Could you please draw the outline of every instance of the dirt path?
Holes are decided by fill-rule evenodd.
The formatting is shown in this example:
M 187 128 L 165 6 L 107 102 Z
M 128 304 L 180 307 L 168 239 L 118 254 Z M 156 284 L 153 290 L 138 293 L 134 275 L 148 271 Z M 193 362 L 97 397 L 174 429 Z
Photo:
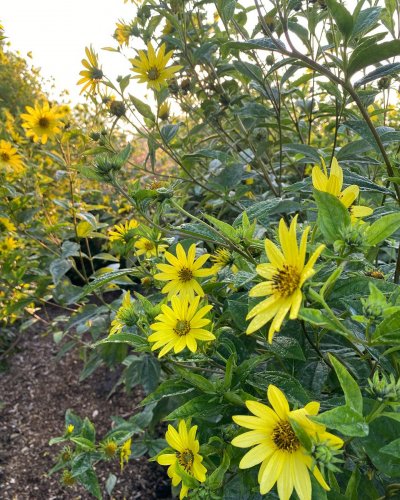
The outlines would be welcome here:
M 107 401 L 106 397 L 113 383 L 112 374 L 101 368 L 83 382 L 78 381 L 82 366 L 77 351 L 70 352 L 60 360 L 56 360 L 57 350 L 52 339 L 33 329 L 26 333 L 10 363 L 9 371 L 0 374 L 0 499 L 5 500 L 61 500 L 90 499 L 94 498 L 79 486 L 67 490 L 60 486 L 57 474 L 49 478 L 45 475 L 55 462 L 56 448 L 48 445 L 49 439 L 62 434 L 64 430 L 64 414 L 69 407 L 82 417 L 86 416 L 94 422 L 98 435 L 103 435 L 110 427 L 112 415 L 127 416 L 141 396 L 136 390 L 129 396 L 120 391 Z M 155 463 L 149 463 L 146 457 L 129 461 L 122 474 L 116 461 L 101 465 L 97 471 L 103 487 L 110 471 L 119 478 L 111 496 L 116 500 L 170 498 L 170 486 L 162 467 Z M 104 498 L 110 498 L 105 492 Z

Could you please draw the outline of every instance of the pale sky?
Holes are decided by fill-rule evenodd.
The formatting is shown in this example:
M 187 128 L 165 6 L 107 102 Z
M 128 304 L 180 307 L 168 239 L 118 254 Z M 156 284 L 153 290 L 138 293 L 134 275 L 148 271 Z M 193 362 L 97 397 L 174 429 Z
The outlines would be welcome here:
M 4 26 L 6 36 L 11 43 L 11 49 L 20 52 L 23 57 L 31 50 L 33 57 L 31 61 L 35 67 L 40 67 L 42 76 L 46 78 L 54 77 L 57 92 L 68 89 L 73 103 L 84 101 L 84 96 L 79 96 L 80 88 L 76 85 L 82 68 L 81 61 L 85 56 L 84 47 L 92 44 L 98 55 L 105 74 L 115 81 L 116 76 L 128 74 L 130 65 L 122 55 L 101 50 L 102 47 L 118 45 L 112 37 L 116 23 L 120 18 L 130 22 L 135 16 L 135 6 L 130 3 L 124 4 L 123 0 L 0 0 L 0 20 Z M 133 81 L 130 85 L 130 92 L 136 95 L 145 93 L 145 89 L 138 88 L 138 84 Z M 130 57 L 135 57 L 134 51 L 130 51 Z

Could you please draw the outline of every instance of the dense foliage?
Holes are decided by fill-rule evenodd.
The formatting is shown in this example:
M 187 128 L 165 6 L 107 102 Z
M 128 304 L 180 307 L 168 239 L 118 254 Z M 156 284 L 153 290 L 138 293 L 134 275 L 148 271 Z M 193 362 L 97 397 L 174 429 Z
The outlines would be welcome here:
M 400 357 L 400 227 L 399 116 L 396 108 L 400 47 L 396 2 L 359 2 L 352 13 L 336 0 L 305 2 L 294 0 L 245 6 L 231 0 L 200 2 L 146 0 L 132 8 L 134 19 L 117 23 L 114 46 L 105 48 L 131 61 L 131 73 L 109 81 L 94 47 L 87 47 L 79 82 L 91 105 L 72 112 L 35 96 L 23 115 L 1 103 L 6 125 L 1 132 L 0 163 L 4 180 L 1 220 L 6 230 L 2 242 L 1 302 L 3 321 L 8 325 L 46 301 L 54 301 L 66 310 L 49 324 L 61 354 L 78 347 L 85 362 L 82 380 L 104 365 L 122 368 L 119 382 L 128 392 L 140 384 L 145 397 L 129 419 L 115 418 L 108 435 L 97 437 L 93 423 L 68 411 L 64 434 L 50 443 L 65 443 L 52 472 L 61 472 L 65 486 L 81 483 L 98 499 L 103 495 L 94 470 L 97 462 L 119 458 L 122 468 L 128 461 L 145 454 L 165 467 L 179 498 L 252 499 L 267 497 L 314 499 L 396 498 L 400 491 Z M 104 488 L 110 494 L 117 478 L 111 474 Z M 138 98 L 138 86 L 150 89 L 145 99 Z

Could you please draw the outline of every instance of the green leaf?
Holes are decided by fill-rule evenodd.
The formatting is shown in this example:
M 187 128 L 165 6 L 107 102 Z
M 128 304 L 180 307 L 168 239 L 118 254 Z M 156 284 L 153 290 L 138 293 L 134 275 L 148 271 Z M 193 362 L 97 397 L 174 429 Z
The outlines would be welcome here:
M 393 441 L 379 450 L 381 454 L 382 453 L 388 454 L 397 458 L 400 458 L 400 438 Z
M 82 449 L 85 451 L 93 451 L 95 448 L 95 444 L 90 440 L 80 436 L 75 436 L 77 437 L 71 437 L 70 440 L 76 444 Z
M 187 382 L 174 379 L 170 380 L 167 380 L 163 382 L 150 394 L 141 401 L 140 405 L 143 406 L 152 403 L 157 402 L 165 398 L 179 395 L 186 394 L 194 390 Z
M 201 375 L 194 373 L 190 371 L 190 367 L 184 368 L 179 366 L 175 366 L 175 371 L 184 379 L 192 385 L 200 390 L 204 392 L 211 393 L 215 393 L 215 389 L 214 384 Z
M 72 264 L 69 259 L 63 259 L 59 258 L 52 261 L 49 268 L 54 284 L 57 285 L 63 276 L 72 268 Z
M 325 412 L 318 416 L 308 417 L 312 420 L 327 426 L 328 427 L 337 430 L 346 436 L 355 437 L 362 437 L 367 436 L 369 432 L 369 428 L 364 418 L 360 414 L 350 407 L 346 405 L 347 406 L 340 406 Z
M 79 298 L 79 300 L 108 283 L 111 282 L 117 278 L 124 276 L 128 274 L 134 274 L 135 270 L 133 269 L 123 269 L 120 270 L 109 272 L 102 275 L 94 280 L 88 285 L 85 286 L 82 293 Z
M 130 94 L 129 97 L 132 103 L 138 112 L 144 117 L 149 119 L 154 122 L 155 118 L 153 113 L 149 105 L 143 102 L 139 99 L 135 97 Z
M 102 499 L 102 495 L 97 477 L 95 473 L 92 469 L 89 469 L 77 478 L 82 485 L 96 498 L 100 500 Z
M 176 409 L 166 416 L 165 420 L 185 419 L 191 417 L 198 417 L 198 418 L 221 414 L 224 406 L 218 402 L 218 398 L 212 397 L 209 395 L 202 395 L 192 399 Z
M 199 223 L 185 223 L 177 227 L 178 229 L 186 234 L 186 235 L 203 240 L 217 243 L 218 244 L 225 243 L 225 240 L 223 238 L 219 237 L 217 233 L 203 224 Z
M 348 72 L 348 77 L 368 66 L 376 64 L 384 60 L 400 55 L 400 40 L 392 40 L 379 44 L 375 44 L 362 48 L 356 48 L 350 57 L 347 70 Z
M 353 22 L 353 18 L 349 11 L 340 3 L 335 0 L 325 0 L 328 8 L 340 31 L 344 37 L 345 41 L 349 39 L 352 33 L 354 24 Z
M 327 353 L 332 364 L 337 376 L 345 397 L 346 405 L 353 409 L 355 411 L 362 415 L 363 407 L 363 401 L 361 392 L 358 384 L 350 374 L 342 363 L 340 363 L 331 353 Z
M 400 71 L 400 63 L 391 63 L 382 66 L 374 70 L 369 73 L 364 77 L 355 83 L 355 87 L 359 87 L 384 76 L 396 74 Z
M 320 163 L 320 156 L 321 156 L 316 148 L 309 146 L 305 144 L 283 144 L 283 151 L 293 153 L 299 153 L 304 155 L 304 159 L 312 163 Z
M 391 344 L 396 344 L 396 345 L 400 343 L 400 315 L 398 311 L 385 318 L 382 322 L 378 324 L 374 333 L 372 339 L 374 345 Z
M 181 124 L 168 124 L 164 126 L 160 129 L 160 134 L 166 144 L 169 144 L 176 135 L 179 129 L 180 125 Z
M 341 231 L 350 225 L 350 214 L 344 205 L 336 197 L 329 193 L 314 190 L 314 197 L 316 201 L 318 209 L 318 217 L 317 222 L 318 226 L 326 240 L 331 243 L 341 238 Z
M 235 0 L 217 0 L 216 5 L 218 12 L 221 17 L 221 18 L 225 24 L 228 24 L 229 22 L 233 17 L 237 1 Z
M 400 212 L 392 213 L 381 217 L 369 226 L 366 232 L 367 238 L 367 243 L 372 246 L 376 245 L 383 241 L 390 236 L 400 228 Z
M 220 230 L 220 232 L 226 236 L 230 239 L 236 242 L 239 240 L 235 228 L 234 228 L 229 224 L 225 222 L 221 221 L 214 217 L 210 215 L 205 214 L 205 216 L 216 228 Z
M 289 420 L 292 427 L 297 437 L 304 448 L 309 452 L 311 452 L 312 448 L 312 443 L 310 438 L 306 431 L 304 429 L 296 420 L 289 417 Z
M 105 485 L 107 493 L 111 496 L 113 490 L 115 486 L 117 481 L 117 477 L 114 474 L 110 473 L 109 474 Z
M 359 470 L 357 466 L 353 471 L 346 488 L 345 497 L 349 500 L 358 500 L 359 498 L 358 491 L 358 487 L 360 482 L 361 476 L 361 475 Z
M 345 330 L 340 328 L 340 324 L 334 321 L 328 316 L 326 312 L 317 309 L 309 308 L 301 308 L 299 314 L 299 318 L 313 325 L 333 331 L 347 336 Z
M 230 456 L 226 448 L 223 452 L 222 460 L 219 466 L 207 477 L 206 484 L 211 490 L 214 490 L 222 487 L 224 478 L 226 472 L 229 468 L 230 464 Z
M 92 345 L 93 349 L 101 345 L 107 344 L 120 343 L 124 343 L 129 345 L 133 347 L 139 351 L 145 351 L 149 349 L 149 345 L 148 340 L 136 334 L 132 333 L 115 333 L 99 341 Z
M 303 405 L 308 403 L 311 398 L 307 392 L 296 378 L 290 375 L 276 371 L 257 371 L 248 378 L 247 383 L 261 390 L 264 395 L 270 384 L 276 385 L 279 388 L 293 401 Z

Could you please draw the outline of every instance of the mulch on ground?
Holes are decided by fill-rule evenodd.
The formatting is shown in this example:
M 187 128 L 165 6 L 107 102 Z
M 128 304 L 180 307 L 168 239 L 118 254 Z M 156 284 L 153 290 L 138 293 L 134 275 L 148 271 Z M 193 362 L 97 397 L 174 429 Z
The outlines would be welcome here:
M 108 394 L 116 379 L 115 373 L 101 367 L 90 377 L 83 382 L 79 382 L 79 375 L 83 365 L 75 349 L 57 361 L 57 349 L 51 336 L 43 334 L 39 323 L 26 333 L 12 357 L 7 371 L 0 374 L 0 499 L 5 500 L 61 500 L 90 499 L 94 498 L 79 485 L 69 489 L 60 486 L 59 473 L 49 477 L 47 473 L 56 461 L 57 447 L 48 445 L 49 439 L 63 434 L 65 411 L 70 408 L 81 417 L 87 417 L 96 425 L 97 436 L 103 436 L 111 427 L 111 416 L 117 415 L 126 418 L 133 414 L 132 410 L 142 398 L 139 388 L 128 395 L 120 388 L 107 400 Z M 118 461 L 99 464 L 96 470 L 104 493 L 104 498 L 110 498 L 105 489 L 105 482 L 110 472 L 116 475 L 118 479 L 111 497 L 117 500 L 171 498 L 170 484 L 164 469 L 156 463 L 148 461 L 146 457 L 130 460 L 121 473 Z

